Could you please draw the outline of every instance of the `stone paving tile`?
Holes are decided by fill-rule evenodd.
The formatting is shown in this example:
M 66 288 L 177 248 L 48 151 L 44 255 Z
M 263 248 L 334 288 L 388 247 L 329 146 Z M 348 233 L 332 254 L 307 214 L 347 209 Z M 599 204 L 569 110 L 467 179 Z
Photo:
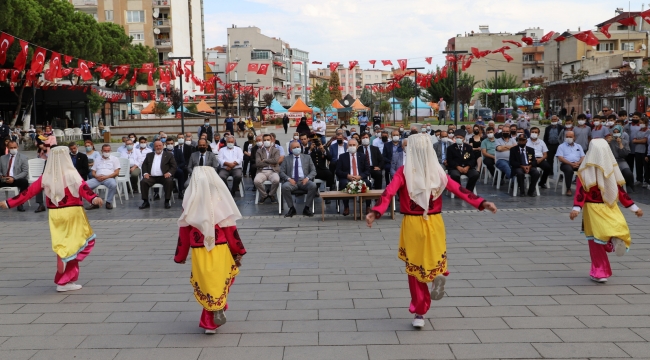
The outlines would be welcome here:
M 610 342 L 593 342 L 591 343 L 555 343 L 551 344 L 537 343 L 533 344 L 536 350 L 545 358 L 556 358 L 593 357 L 601 358 L 614 357 L 627 357 L 627 353 L 615 344 Z
M 293 346 L 285 348 L 283 360 L 303 360 L 307 359 L 312 360 L 328 360 L 335 359 L 358 360 L 368 360 L 368 354 L 366 346 Z
M 423 359 L 455 359 L 455 358 L 448 345 L 369 345 L 367 348 L 370 360 L 400 360 Z
M 499 343 L 497 344 L 451 344 L 450 347 L 456 359 L 487 359 L 491 358 L 508 359 L 531 359 L 542 358 L 537 350 L 530 343 Z M 554 343 L 549 346 L 554 346 L 557 344 Z
M 119 351 L 116 349 L 72 349 L 68 350 L 40 350 L 29 360 L 66 360 L 70 359 L 79 360 L 111 360 L 115 358 Z
M 320 332 L 318 335 L 318 344 L 327 346 L 334 345 L 357 345 L 380 344 L 399 344 L 397 336 L 394 331 L 361 331 L 349 332 L 337 331 L 335 332 Z
M 276 360 L 282 360 L 284 355 L 284 347 L 258 347 L 254 348 L 250 347 L 243 348 L 229 347 L 223 347 L 221 348 L 204 348 L 201 353 L 198 359 L 201 360 L 226 359 L 253 359 Z M 181 352 L 178 357 L 169 357 L 170 360 L 184 359 L 185 355 Z M 153 358 L 152 356 L 151 360 L 158 360 L 158 358 Z M 149 358 L 141 358 L 144 360 L 149 360 Z

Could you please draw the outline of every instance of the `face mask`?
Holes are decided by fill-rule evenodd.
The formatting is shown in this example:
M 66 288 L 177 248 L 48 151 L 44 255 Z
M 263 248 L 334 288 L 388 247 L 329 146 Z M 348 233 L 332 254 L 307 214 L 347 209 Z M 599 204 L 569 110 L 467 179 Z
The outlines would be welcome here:
M 479 130 L 475 130 L 472 132 L 476 135 L 480 134 L 479 133 Z
M 295 140 L 299 140 L 299 136 L 293 136 L 294 141 Z
M 584 125 L 585 123 L 585 121 L 583 120 L 579 120 L 578 123 L 580 126 Z
M 207 123 L 204 123 L 204 126 L 208 127 L 209 126 L 209 122 L 205 122 Z
M 249 136 L 248 138 L 249 142 L 251 139 L 252 141 L 254 137 L 253 136 Z
M 294 148 L 293 147 L 292 152 L 295 155 L 299 155 L 301 153 L 301 149 L 299 148 Z
M 337 139 L 337 144 L 341 145 L 342 143 L 343 145 L 343 140 L 341 139 Z
M 613 137 L 618 138 L 622 136 L 622 134 L 620 133 L 615 133 L 614 132 Z
M 166 149 L 170 151 L 172 151 L 174 146 L 175 145 L 166 145 Z
M 455 139 L 456 144 L 458 145 L 462 145 L 463 143 L 463 139 L 459 138 Z
M 360 141 L 363 143 L 361 144 L 365 146 L 369 145 L 370 142 L 368 138 L 365 138 Z
M 183 139 L 179 139 L 178 141 L 179 145 L 183 145 L 185 142 L 185 140 Z
M 489 139 L 493 139 L 494 138 L 494 134 L 492 133 L 488 133 L 487 136 Z
M 271 147 L 271 141 L 265 141 L 264 140 L 263 145 L 267 148 Z
M 130 151 L 133 150 L 133 145 L 128 145 L 127 144 L 126 149 Z
M 555 122 L 551 122 L 551 125 L 555 126 L 559 123 L 557 121 Z
M 400 137 L 398 136 L 392 136 L 392 141 L 394 142 L 398 142 L 400 139 Z
M 198 147 L 199 152 L 201 153 L 205 153 L 207 151 L 207 147 L 206 147 L 200 146 L 202 147 Z
M 234 147 L 234 143 L 227 143 L 227 148 L 229 149 L 233 149 Z
M 348 151 L 351 154 L 355 154 L 357 152 L 357 148 L 355 147 L 350 147 L 349 146 Z
M 145 148 L 147 147 L 147 144 L 145 143 L 140 143 L 140 148 L 144 149 Z
M 598 127 L 599 126 L 601 125 L 601 122 L 599 121 L 594 121 L 594 126 Z
M 256 146 L 261 147 L 263 146 L 263 142 L 259 141 L 261 142 L 256 142 Z
M 162 138 L 159 140 L 163 143 L 167 142 L 166 141 L 166 138 Z
M 510 133 L 513 137 L 514 136 L 518 133 L 515 131 L 510 131 Z
M 86 123 L 88 123 L 88 120 L 83 121 Z
M 641 124 L 638 126 L 642 129 L 646 128 L 646 124 Z
M 382 136 L 382 142 L 388 142 L 388 137 L 386 136 Z
M 9 152 L 11 155 L 16 155 L 18 151 L 17 149 L 10 149 Z
M 632 122 L 636 124 L 637 123 L 641 120 L 637 119 L 632 119 Z M 1 122 L 0 124 L 1 126 Z
M 404 128 L 400 127 L 399 131 L 402 132 L 404 131 Z M 0 124 L 1 126 L 1 122 Z
M 506 139 L 510 138 L 510 133 L 506 132 L 505 132 L 503 133 L 502 134 L 502 138 Z
M 518 144 L 520 148 L 524 148 L 526 145 L 526 143 L 520 143 Z
M 87 150 L 85 151 L 89 152 L 93 150 L 93 148 L 89 146 L 88 146 L 84 148 Z
M 567 124 L 566 123 L 565 128 L 570 129 L 574 126 L 571 124 Z
M 133 137 L 129 139 L 133 142 L 135 141 L 135 138 L 134 139 Z
M 421 131 L 422 133 L 426 133 L 427 131 L 427 129 L 426 128 L 422 128 Z
M 536 140 L 538 138 L 538 134 L 536 133 L 531 133 L 530 136 L 531 139 Z
M 607 121 L 605 125 L 609 127 L 613 126 L 614 124 L 615 123 L 611 121 Z
M 571 144 L 573 144 L 574 139 L 572 138 L 567 138 L 566 137 L 565 142 L 570 145 Z
M 110 152 L 108 153 L 103 152 L 102 154 L 103 158 L 104 158 L 108 159 L 110 156 Z
M 430 129 L 432 128 L 428 126 L 426 129 L 428 131 L 432 130 Z

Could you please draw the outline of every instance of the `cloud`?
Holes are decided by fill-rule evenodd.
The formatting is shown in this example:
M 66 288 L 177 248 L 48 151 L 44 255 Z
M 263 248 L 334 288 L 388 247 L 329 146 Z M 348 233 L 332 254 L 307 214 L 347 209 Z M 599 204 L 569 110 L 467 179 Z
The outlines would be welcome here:
M 444 62 L 443 51 L 449 39 L 459 34 L 478 32 L 478 25 L 489 25 L 492 32 L 514 32 L 534 27 L 561 32 L 566 30 L 593 29 L 596 24 L 613 17 L 616 7 L 627 7 L 627 2 L 618 4 L 610 0 L 546 0 L 535 3 L 524 0 L 457 0 L 444 2 L 427 0 L 258 0 L 240 0 L 228 2 L 205 2 L 205 23 L 206 47 L 226 44 L 226 29 L 235 23 L 238 27 L 257 26 L 267 36 L 280 37 L 292 46 L 309 52 L 310 61 L 321 61 L 325 64 L 333 60 L 346 64 L 350 60 L 358 60 L 363 68 L 371 67 L 367 61 L 389 59 L 409 58 L 409 65 L 433 67 Z M 433 56 L 434 65 L 430 66 L 423 59 L 428 56 Z M 639 10 L 642 2 L 634 1 L 632 10 Z

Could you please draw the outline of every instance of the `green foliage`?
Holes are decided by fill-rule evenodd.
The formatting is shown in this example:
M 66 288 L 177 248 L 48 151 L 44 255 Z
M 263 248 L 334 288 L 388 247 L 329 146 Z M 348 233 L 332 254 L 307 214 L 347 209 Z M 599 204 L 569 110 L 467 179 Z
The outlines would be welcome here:
M 160 118 L 165 115 L 168 114 L 169 106 L 164 102 L 156 102 L 155 106 L 153 111 L 155 115 L 159 118 Z
M 399 81 L 399 87 L 394 88 L 394 96 L 400 99 L 409 99 L 414 97 L 416 88 L 415 84 L 411 78 L 406 77 Z
M 437 103 L 441 97 L 449 104 L 453 104 L 454 94 L 454 70 L 450 67 L 447 71 L 447 77 L 439 79 L 439 82 L 431 81 L 430 85 L 425 90 L 422 95 L 422 97 L 431 102 Z M 472 89 L 477 83 L 473 75 L 463 72 L 457 75 L 458 86 L 459 91 L 464 86 L 467 87 L 471 85 Z M 462 102 L 461 97 L 459 92 L 459 101 Z M 467 104 L 470 101 L 466 101 Z
M 328 83 L 323 83 L 319 84 L 315 84 L 312 88 L 310 95 L 311 105 L 319 108 L 324 113 L 331 110 L 331 104 L 333 100 L 331 100 L 331 94 L 328 87 Z
M 414 109 L 414 105 L 411 102 L 409 98 L 405 98 L 400 101 L 401 112 L 404 123 L 406 125 L 408 124 L 408 120 L 410 116 L 410 112 Z
M 521 87 L 521 83 L 518 80 L 516 75 L 505 73 L 503 73 L 496 78 L 490 77 L 486 82 L 485 80 L 481 81 L 481 87 L 485 88 L 494 89 L 510 89 L 517 88 Z M 501 108 L 501 94 L 488 94 L 488 106 L 496 112 Z
M 392 113 L 392 106 L 390 102 L 385 100 L 379 104 L 379 111 L 382 116 L 383 114 L 385 119 L 388 114 Z
M 371 106 L 373 102 L 372 95 L 371 91 L 367 88 L 364 87 L 360 96 L 360 102 L 365 106 L 369 107 Z
M 93 91 L 90 91 L 87 96 L 88 100 L 88 106 L 91 114 L 95 114 L 99 111 L 106 101 L 104 97 Z
M 339 88 L 340 84 L 339 75 L 337 71 L 333 71 L 335 72 L 331 72 L 329 83 L 329 85 L 330 103 L 338 99 L 339 101 L 343 97 L 340 89 Z
M 193 113 L 197 113 L 197 104 L 193 103 L 188 103 L 190 104 L 186 104 L 185 106 L 188 112 Z

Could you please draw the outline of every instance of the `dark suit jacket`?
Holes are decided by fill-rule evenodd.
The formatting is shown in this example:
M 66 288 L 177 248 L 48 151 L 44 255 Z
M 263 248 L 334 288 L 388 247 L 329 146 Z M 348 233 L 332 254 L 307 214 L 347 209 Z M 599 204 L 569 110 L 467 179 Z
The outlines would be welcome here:
M 552 125 L 548 125 L 545 130 L 544 138 L 543 139 L 544 141 L 548 146 L 549 142 L 550 130 L 552 127 Z M 558 131 L 558 137 L 559 137 L 564 129 L 565 129 L 563 125 L 559 125 L 558 123 L 557 127 Z M 561 145 L 561 141 L 558 140 L 560 143 Z
M 447 161 L 447 168 L 455 170 L 457 166 L 463 167 L 468 166 L 472 168 L 476 167 L 476 162 L 477 160 L 474 156 L 474 152 L 472 148 L 469 144 L 463 143 L 462 145 L 462 149 L 456 144 L 451 144 L 447 149 L 446 159 Z
M 337 161 L 338 151 L 338 146 L 339 146 L 337 142 L 333 142 L 330 146 L 329 151 L 331 158 L 330 163 L 332 167 L 335 167 L 338 160 Z M 344 142 L 343 146 L 345 151 L 347 152 L 348 145 Z
M 380 169 L 384 169 L 384 160 L 381 152 L 378 147 L 377 147 L 373 145 L 368 145 L 368 147 L 370 151 L 370 159 L 372 162 L 372 166 L 371 168 L 369 163 L 368 165 L 370 170 L 375 167 L 379 167 Z M 362 145 L 358 147 L 358 153 L 361 153 L 365 158 L 365 147 Z
M 76 156 L 77 158 L 75 167 L 82 178 L 83 180 L 87 180 L 88 179 L 88 175 L 90 172 L 88 161 L 88 158 L 86 154 L 78 152 Z
M 351 154 L 346 152 L 345 154 L 340 155 L 338 161 L 336 165 L 336 174 L 339 181 L 343 179 L 347 179 L 347 175 L 351 174 Z M 354 154 L 357 158 L 357 172 L 360 177 L 365 180 L 369 177 L 370 171 L 369 165 L 365 162 L 365 156 L 361 153 Z
M 389 142 L 384 144 L 382 156 L 383 157 L 384 169 L 386 170 L 390 170 L 393 154 L 393 142 Z M 401 139 L 398 145 L 398 151 L 402 151 L 402 144 Z
M 182 147 L 182 152 L 184 160 L 185 165 L 189 164 L 189 160 L 192 153 L 198 150 L 195 147 L 190 144 L 183 144 Z M 181 145 L 179 145 L 175 147 L 175 151 L 180 151 L 181 149 L 180 150 Z
M 169 172 L 172 176 L 175 174 L 177 168 L 177 164 L 174 157 L 171 153 L 167 151 L 163 151 L 162 155 L 161 164 L 161 170 L 163 175 Z M 146 155 L 144 161 L 142 165 L 142 173 L 151 175 L 151 168 L 153 163 L 155 152 L 151 152 Z
M 521 151 L 519 145 L 510 149 L 510 154 L 509 163 L 512 169 L 519 168 L 522 164 L 520 152 Z M 528 160 L 528 164 L 532 167 L 537 167 L 537 161 L 535 155 L 535 150 L 531 147 L 526 146 L 526 152 Z
M 174 159 L 177 165 L 177 169 L 181 170 L 182 171 L 186 171 L 186 164 L 184 154 L 179 150 L 178 150 L 176 146 L 173 151 Z

